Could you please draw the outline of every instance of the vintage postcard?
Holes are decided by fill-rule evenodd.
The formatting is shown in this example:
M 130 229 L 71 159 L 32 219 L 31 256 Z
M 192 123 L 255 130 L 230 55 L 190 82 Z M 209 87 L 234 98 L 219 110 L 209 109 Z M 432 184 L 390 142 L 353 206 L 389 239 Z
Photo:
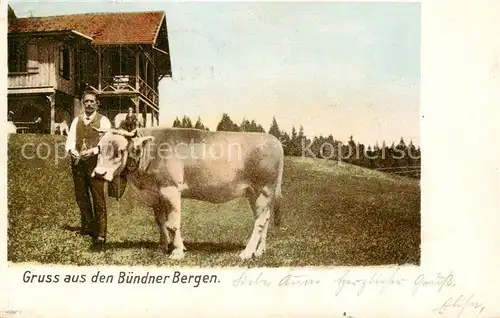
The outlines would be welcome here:
M 480 84 L 471 87 L 465 79 L 450 89 L 450 82 L 461 78 L 451 66 L 461 59 L 447 56 L 445 42 L 456 50 L 462 41 L 436 38 L 438 14 L 451 12 L 437 5 L 426 23 L 423 4 L 416 2 L 150 2 L 100 1 L 34 2 L 19 0 L 5 3 L 5 124 L 6 280 L 10 289 L 0 311 L 8 317 L 104 315 L 108 316 L 285 317 L 492 317 L 500 312 L 494 301 L 499 289 L 488 276 L 498 264 L 498 240 L 491 236 L 498 218 L 487 219 L 498 206 L 498 147 L 492 150 L 486 164 L 492 169 L 461 167 L 476 171 L 477 192 L 460 182 L 460 162 L 473 154 L 462 154 L 458 160 L 441 148 L 462 141 L 464 150 L 471 136 L 460 135 L 459 121 L 466 118 L 486 131 L 479 143 L 491 144 L 497 131 L 490 122 L 499 82 L 498 40 L 479 42 L 465 53 L 471 58 L 487 58 L 488 70 L 463 66 L 463 76 Z M 472 99 L 475 93 L 455 92 L 461 85 L 487 94 L 475 99 L 489 115 L 471 115 L 457 107 L 457 116 L 445 115 L 452 103 Z M 489 255 L 480 268 L 462 260 Z M 474 249 L 468 238 L 480 236 L 483 249 Z M 426 87 L 426 73 L 440 68 L 449 75 L 430 76 Z M 495 19 L 486 17 L 483 26 L 493 28 Z M 450 218 L 450 208 L 464 209 Z M 471 213 L 484 216 L 476 224 Z M 453 240 L 471 245 L 451 246 Z M 430 55 L 425 65 L 425 43 Z

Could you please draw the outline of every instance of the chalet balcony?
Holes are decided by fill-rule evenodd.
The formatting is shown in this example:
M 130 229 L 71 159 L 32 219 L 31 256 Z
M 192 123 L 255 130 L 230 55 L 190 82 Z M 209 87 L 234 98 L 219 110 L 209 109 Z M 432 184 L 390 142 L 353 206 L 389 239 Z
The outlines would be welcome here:
M 157 107 L 159 102 L 159 96 L 157 92 L 140 77 L 129 75 L 114 75 L 114 76 L 101 77 L 101 84 L 99 90 L 99 82 L 97 77 L 92 79 L 93 84 L 88 83 L 94 88 L 104 95 L 109 94 L 134 94 L 138 93 L 144 98 L 152 104 Z

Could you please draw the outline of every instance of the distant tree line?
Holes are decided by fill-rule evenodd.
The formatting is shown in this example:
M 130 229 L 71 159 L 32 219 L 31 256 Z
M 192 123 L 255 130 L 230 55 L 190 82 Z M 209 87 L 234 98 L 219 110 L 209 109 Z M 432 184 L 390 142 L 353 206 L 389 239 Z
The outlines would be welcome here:
M 182 122 L 177 116 L 173 123 L 172 127 L 183 128 L 194 128 L 204 130 L 210 130 L 206 127 L 202 124 L 201 119 L 199 116 L 195 124 L 193 125 L 191 120 L 189 117 L 185 116 L 182 118 Z
M 420 178 L 421 150 L 410 141 L 408 145 L 402 137 L 397 145 L 393 142 L 389 147 L 384 140 L 381 145 L 365 145 L 355 141 L 352 135 L 346 144 L 336 139 L 331 135 L 325 136 L 316 136 L 311 139 L 305 134 L 302 125 L 298 130 L 293 126 L 290 134 L 280 129 L 277 120 L 273 117 L 268 133 L 272 134 L 281 141 L 286 156 L 302 156 L 335 160 L 390 173 L 403 175 L 415 178 Z M 253 120 L 243 119 L 239 125 L 233 121 L 228 114 L 224 113 L 215 130 L 220 131 L 266 132 L 262 125 L 258 124 Z M 185 116 L 180 121 L 177 117 L 173 123 L 173 127 L 202 129 L 209 130 L 201 121 L 200 116 L 194 125 L 189 117 Z

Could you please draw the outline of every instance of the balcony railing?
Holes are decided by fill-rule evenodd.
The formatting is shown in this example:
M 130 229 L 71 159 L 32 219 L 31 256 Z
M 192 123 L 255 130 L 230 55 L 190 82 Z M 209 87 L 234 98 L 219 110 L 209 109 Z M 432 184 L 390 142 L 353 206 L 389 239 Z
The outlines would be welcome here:
M 125 75 L 115 75 L 117 76 L 102 77 L 101 82 L 101 89 L 103 92 L 110 91 L 116 91 L 120 92 L 135 91 L 136 89 L 136 81 L 135 76 Z
M 159 98 L 158 93 L 141 78 L 129 75 L 117 75 L 113 76 L 101 77 L 101 92 L 114 92 L 119 93 L 136 92 L 140 93 L 151 102 L 155 105 L 158 105 Z M 98 82 L 98 76 L 90 78 L 86 81 L 93 87 L 98 90 L 99 89 Z M 138 79 L 138 86 L 137 84 Z
M 154 103 L 156 105 L 158 105 L 158 93 L 151 87 L 141 78 L 139 76 L 139 92 L 141 93 Z

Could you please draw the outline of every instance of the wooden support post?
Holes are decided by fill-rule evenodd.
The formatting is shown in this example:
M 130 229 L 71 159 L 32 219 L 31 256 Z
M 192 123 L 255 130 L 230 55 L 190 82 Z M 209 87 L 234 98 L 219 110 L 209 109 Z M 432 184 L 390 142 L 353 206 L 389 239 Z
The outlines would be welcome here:
M 135 56 L 135 71 L 136 81 L 135 88 L 136 86 L 136 91 L 139 91 L 139 87 L 140 69 L 140 51 L 138 47 L 136 47 Z
M 140 103 L 139 97 L 135 96 L 130 98 L 132 99 L 131 100 L 135 106 L 135 111 L 137 115 L 140 113 L 139 105 Z
M 156 56 L 154 51 L 151 51 L 152 67 L 151 74 L 152 72 L 152 81 L 150 86 L 151 86 L 156 93 L 156 89 L 157 90 L 155 86 L 156 72 L 156 63 L 155 56 Z
M 55 93 L 53 93 L 51 94 L 46 96 L 49 102 L 50 106 L 50 134 L 55 134 Z
M 102 90 L 102 57 L 101 46 L 98 46 L 98 88 L 100 94 Z
M 148 75 L 149 61 L 147 58 L 145 61 L 145 67 L 144 82 L 148 85 L 149 85 L 148 82 Z

